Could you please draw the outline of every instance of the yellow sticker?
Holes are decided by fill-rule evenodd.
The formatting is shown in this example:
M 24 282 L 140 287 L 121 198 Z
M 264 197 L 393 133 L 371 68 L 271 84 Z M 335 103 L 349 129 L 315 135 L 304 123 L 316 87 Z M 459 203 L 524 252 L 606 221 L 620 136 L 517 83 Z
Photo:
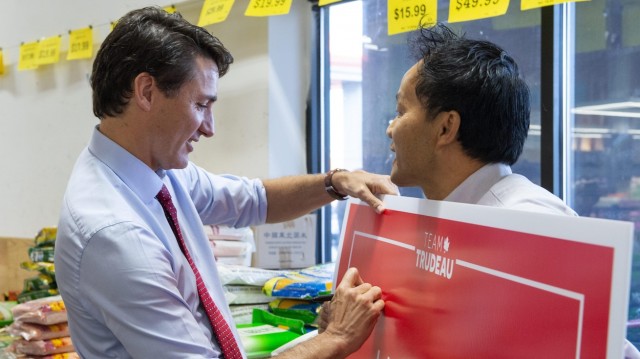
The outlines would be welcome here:
M 251 0 L 244 14 L 246 16 L 264 16 L 283 15 L 289 13 L 292 2 L 292 0 Z
M 167 13 L 172 14 L 176 12 L 176 8 L 175 5 L 169 5 L 171 6 L 167 6 L 163 8 Z
M 343 1 L 341 0 L 319 0 L 318 5 L 321 6 L 322 6 L 338 2 Z
M 504 15 L 507 11 L 509 4 L 509 0 L 451 0 L 449 8 L 449 17 L 448 21 L 451 23 L 487 18 Z
M 198 22 L 198 26 L 204 26 L 221 22 L 225 21 L 229 14 L 232 7 L 234 3 L 234 0 L 205 0 L 200 15 Z
M 19 54 L 18 70 L 22 71 L 35 69 L 38 67 L 37 58 L 39 45 L 40 44 L 36 41 L 28 43 L 24 43 L 20 45 Z
M 419 28 L 421 24 L 426 27 L 435 24 L 437 20 L 437 0 L 388 0 L 388 6 L 387 10 L 388 16 L 388 35 L 392 35 L 415 30 Z
M 93 54 L 93 31 L 92 27 L 84 28 L 70 31 L 69 36 L 69 50 L 67 54 L 67 60 L 74 60 L 91 58 Z
M 521 0 L 521 11 L 537 8 L 559 4 L 563 3 L 576 2 L 591 1 L 589 0 Z
M 0 47 L 0 75 L 3 75 L 5 73 L 5 69 L 3 57 L 3 51 Z
M 37 61 L 38 65 L 53 64 L 59 62 L 60 56 L 61 36 L 57 35 L 41 40 L 39 45 L 38 52 Z

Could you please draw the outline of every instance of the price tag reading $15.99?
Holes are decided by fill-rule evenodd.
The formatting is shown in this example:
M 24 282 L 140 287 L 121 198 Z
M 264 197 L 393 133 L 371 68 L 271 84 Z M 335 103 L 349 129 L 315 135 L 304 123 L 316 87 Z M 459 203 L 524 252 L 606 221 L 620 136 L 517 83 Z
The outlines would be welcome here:
M 437 0 L 388 0 L 388 35 L 392 35 L 415 30 L 421 26 L 429 26 L 435 24 L 437 20 Z
M 449 22 L 460 22 L 492 17 L 503 15 L 508 11 L 509 0 L 451 0 L 449 10 Z

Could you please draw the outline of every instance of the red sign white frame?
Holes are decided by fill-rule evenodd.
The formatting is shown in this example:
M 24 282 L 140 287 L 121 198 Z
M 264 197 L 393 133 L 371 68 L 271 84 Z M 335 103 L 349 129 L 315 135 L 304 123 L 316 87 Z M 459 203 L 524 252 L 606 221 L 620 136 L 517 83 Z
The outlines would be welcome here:
M 357 200 L 349 199 L 344 219 L 334 283 L 338 283 L 348 267 L 356 266 L 365 281 L 381 286 L 386 304 L 384 313 L 371 336 L 353 358 L 467 358 L 472 357 L 517 358 L 622 358 L 626 327 L 633 235 L 633 223 L 592 218 L 550 215 L 475 205 L 392 196 L 384 196 L 386 212 L 379 216 L 367 205 Z

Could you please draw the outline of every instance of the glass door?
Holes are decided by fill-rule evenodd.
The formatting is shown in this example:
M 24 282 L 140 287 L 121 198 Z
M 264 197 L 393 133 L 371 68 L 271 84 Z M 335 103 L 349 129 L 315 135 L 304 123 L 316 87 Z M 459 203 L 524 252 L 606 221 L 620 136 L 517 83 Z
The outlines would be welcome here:
M 633 0 L 603 0 L 583 3 L 575 7 L 575 43 L 573 63 L 573 102 L 570 113 L 572 125 L 570 131 L 568 173 L 568 203 L 582 216 L 595 217 L 635 222 L 636 228 L 629 313 L 630 320 L 640 318 L 640 241 L 637 230 L 640 226 L 640 72 L 638 68 L 640 64 L 640 2 Z M 640 327 L 629 327 L 628 338 L 636 345 L 640 344 Z

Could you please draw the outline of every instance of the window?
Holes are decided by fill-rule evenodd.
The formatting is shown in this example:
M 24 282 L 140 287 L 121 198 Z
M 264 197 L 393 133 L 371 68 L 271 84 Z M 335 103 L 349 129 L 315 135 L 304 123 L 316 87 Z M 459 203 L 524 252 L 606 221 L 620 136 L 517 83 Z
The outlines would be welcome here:
M 609 0 L 575 4 L 575 43 L 573 61 L 573 94 L 569 122 L 573 124 L 569 143 L 571 155 L 568 164 L 569 203 L 582 216 L 631 221 L 635 223 L 636 229 L 640 228 L 640 73 L 636 70 L 640 61 L 640 29 L 637 20 L 640 15 L 640 3 L 632 0 Z M 640 318 L 640 241 L 636 230 L 633 258 L 629 306 L 629 319 Z M 640 344 L 640 328 L 629 328 L 627 338 L 636 345 Z

